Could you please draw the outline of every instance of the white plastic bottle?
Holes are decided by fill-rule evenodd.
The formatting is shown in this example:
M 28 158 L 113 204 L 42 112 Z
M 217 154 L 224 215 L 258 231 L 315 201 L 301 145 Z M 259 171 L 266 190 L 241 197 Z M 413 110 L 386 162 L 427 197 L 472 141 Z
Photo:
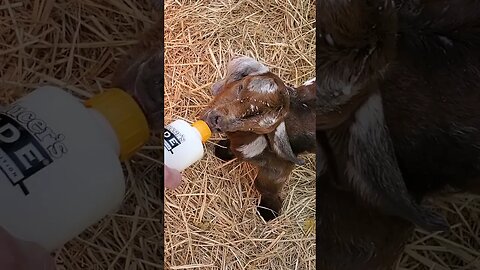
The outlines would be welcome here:
M 122 202 L 125 190 L 124 178 L 120 160 L 126 160 L 149 139 L 149 131 L 145 116 L 139 106 L 130 96 L 120 89 L 111 89 L 90 99 L 84 103 L 59 88 L 47 86 L 38 89 L 2 110 L 0 114 L 0 225 L 15 237 L 28 241 L 34 241 L 50 251 L 60 247 L 106 215 L 117 210 Z
M 164 136 L 164 161 L 165 165 L 180 172 L 190 166 L 203 157 L 204 151 L 203 143 L 209 139 L 211 135 L 211 130 L 205 122 L 201 120 L 197 121 L 191 125 L 185 121 L 181 120 L 176 120 L 165 127 Z

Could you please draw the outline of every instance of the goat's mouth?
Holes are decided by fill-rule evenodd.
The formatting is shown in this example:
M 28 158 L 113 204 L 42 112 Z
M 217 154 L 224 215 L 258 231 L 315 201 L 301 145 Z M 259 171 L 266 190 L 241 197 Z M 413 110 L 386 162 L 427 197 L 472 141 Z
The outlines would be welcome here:
M 200 116 L 200 119 L 206 122 L 213 134 L 214 133 L 219 133 L 223 132 L 223 129 L 221 125 L 221 118 L 222 118 L 220 114 L 214 110 L 209 110 L 205 112 Z
M 210 128 L 213 134 L 214 133 L 223 133 L 222 129 L 218 127 L 210 127 Z
M 235 122 L 230 122 L 226 123 L 225 121 L 220 120 L 216 123 L 212 123 L 211 121 L 206 121 L 207 124 L 210 128 L 213 134 L 214 133 L 220 133 L 233 132 L 238 131 L 238 124 Z
M 227 117 L 222 113 L 217 110 L 211 110 L 204 113 L 200 118 L 202 120 L 206 122 L 213 134 L 214 133 L 229 133 L 241 131 L 245 132 L 249 132 L 253 131 L 257 129 L 261 129 L 261 127 L 262 119 L 257 115 L 247 118 L 243 116 L 239 117 Z

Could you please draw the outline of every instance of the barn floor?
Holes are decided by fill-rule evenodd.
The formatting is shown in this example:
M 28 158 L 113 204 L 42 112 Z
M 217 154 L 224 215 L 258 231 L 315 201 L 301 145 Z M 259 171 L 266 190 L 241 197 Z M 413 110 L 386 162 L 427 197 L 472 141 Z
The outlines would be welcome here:
M 33 0 L 29 1 L 3 0 L 0 4 L 0 89 L 0 104 L 4 105 L 29 92 L 41 84 L 60 85 L 79 98 L 85 98 L 107 87 L 116 65 L 123 54 L 136 42 L 137 35 L 153 24 L 158 14 L 154 13 L 148 1 L 110 0 L 97 1 L 85 0 Z M 161 151 L 159 139 L 152 139 L 151 143 L 129 162 L 125 166 L 127 191 L 124 203 L 118 212 L 108 216 L 92 226 L 55 253 L 58 269 L 78 270 L 83 269 L 160 269 L 164 266 L 161 262 L 163 239 L 161 232 L 161 216 L 160 185 L 162 180 L 160 174 L 162 166 L 159 160 Z
M 206 157 L 184 173 L 184 181 L 179 189 L 165 191 L 165 240 L 161 234 L 161 203 L 159 199 L 161 175 L 161 141 L 156 137 L 131 161 L 125 164 L 127 191 L 125 201 L 118 213 L 106 217 L 55 253 L 58 269 L 219 269 L 315 269 L 315 186 L 314 179 L 315 157 L 311 155 L 304 156 L 308 164 L 296 168 L 284 191 L 285 202 L 282 217 L 267 224 L 256 215 L 258 195 L 253 186 L 254 169 L 235 160 L 227 163 L 221 162 L 212 155 L 213 145 L 222 137 L 216 136 L 206 146 Z M 232 55 L 241 54 L 252 56 L 263 62 L 288 83 L 300 84 L 314 76 L 315 56 L 315 2 L 306 0 L 284 1 L 234 1 L 166 0 L 165 5 L 165 122 L 180 118 L 193 122 L 201 109 L 212 99 L 209 90 L 211 84 L 224 74 L 225 64 Z M 40 84 L 46 83 L 62 86 L 78 97 L 85 98 L 107 86 L 120 57 L 135 43 L 137 35 L 154 23 L 158 15 L 152 11 L 148 1 L 115 0 L 28 0 L 2 0 L 0 4 L 0 104 L 4 105 L 29 92 Z M 452 229 L 450 233 L 434 234 L 416 231 L 399 263 L 398 269 L 434 270 L 467 270 L 480 269 L 480 196 L 462 195 L 436 204 L 447 214 Z M 160 262 L 163 245 L 165 245 L 165 263 Z

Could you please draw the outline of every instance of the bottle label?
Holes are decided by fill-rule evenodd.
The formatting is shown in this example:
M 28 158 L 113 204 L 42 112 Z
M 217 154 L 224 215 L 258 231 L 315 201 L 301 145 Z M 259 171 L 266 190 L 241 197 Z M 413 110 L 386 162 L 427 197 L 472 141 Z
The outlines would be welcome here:
M 62 156 L 67 152 L 67 147 L 61 142 L 65 139 L 64 135 L 53 132 L 47 123 L 37 117 L 35 113 L 29 111 L 17 104 L 15 104 L 4 112 L 0 112 L 0 169 L 13 186 L 18 186 L 26 197 L 29 193 L 25 181 L 31 176 L 43 169 Z
M 185 139 L 183 135 L 177 130 L 173 128 L 170 128 L 166 127 L 164 133 L 164 149 L 168 151 L 172 154 L 174 154 L 173 149 L 178 146 L 185 141 Z

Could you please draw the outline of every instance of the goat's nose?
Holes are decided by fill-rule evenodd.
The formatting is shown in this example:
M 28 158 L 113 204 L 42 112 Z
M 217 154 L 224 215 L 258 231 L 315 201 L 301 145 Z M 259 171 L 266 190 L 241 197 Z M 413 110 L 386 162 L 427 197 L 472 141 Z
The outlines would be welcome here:
M 210 111 L 202 117 L 205 122 L 207 123 L 212 130 L 220 130 L 219 126 L 221 118 L 221 116 L 219 112 L 215 110 L 211 110 L 213 111 Z

